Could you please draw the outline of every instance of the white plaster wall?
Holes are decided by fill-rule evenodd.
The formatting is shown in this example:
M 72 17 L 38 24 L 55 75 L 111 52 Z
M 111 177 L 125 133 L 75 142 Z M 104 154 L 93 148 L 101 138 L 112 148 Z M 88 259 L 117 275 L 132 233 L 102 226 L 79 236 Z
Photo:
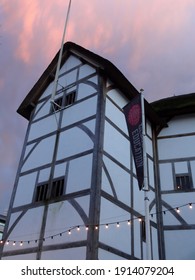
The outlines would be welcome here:
M 21 176 L 19 180 L 18 185 L 14 202 L 13 206 L 16 207 L 18 206 L 27 204 L 32 202 L 32 199 L 35 185 L 37 174 L 38 173 L 33 173 L 23 176 Z
M 51 163 L 52 158 L 54 149 L 55 137 L 56 136 L 52 136 L 44 139 L 37 145 L 36 149 L 34 149 L 27 160 L 24 164 L 22 168 L 22 172 L 38 167 L 39 167 L 46 164 Z
M 77 101 L 78 100 L 80 100 L 89 96 L 97 92 L 97 89 L 92 86 L 88 84 L 80 83 L 78 87 Z
M 166 259 L 169 260 L 180 260 L 178 259 L 185 260 L 194 260 L 195 258 L 195 244 L 194 242 L 195 230 L 184 230 L 180 231 L 164 231 L 165 237 L 166 255 Z
M 195 114 L 188 114 L 190 115 L 185 115 L 177 116 L 172 119 L 168 122 L 168 127 L 167 127 L 160 131 L 159 137 L 161 136 L 165 136 L 183 134 L 195 132 L 195 124 L 194 126 L 195 118 Z
M 68 177 L 67 184 L 67 188 L 66 192 L 69 193 L 71 193 L 79 191 L 84 189 L 88 189 L 91 187 L 92 159 L 92 155 L 87 155 L 89 156 L 84 156 L 70 161 Z
M 66 163 L 62 163 L 62 164 L 55 165 L 54 174 L 54 178 L 63 177 L 65 175 Z
M 105 123 L 104 140 L 104 150 L 108 153 L 118 161 L 123 164 L 126 168 L 130 169 L 130 142 L 111 125 L 106 121 Z
M 64 75 L 59 77 L 57 90 L 59 90 L 63 88 L 61 87 L 65 87 L 69 85 L 74 84 L 77 79 L 77 71 L 78 71 L 76 68 L 75 70 L 71 70 L 73 71 L 67 73 Z
M 56 119 L 54 114 L 51 115 L 43 119 L 31 124 L 28 141 L 34 140 L 35 139 L 46 135 L 57 130 L 57 126 Z M 57 118 L 59 118 L 59 113 L 57 113 Z
M 130 101 L 124 96 L 123 95 L 123 94 L 116 89 L 114 89 L 110 90 L 107 94 L 120 108 L 122 108 Z
M 169 159 L 186 158 L 190 157 L 195 156 L 195 151 L 194 146 L 195 140 L 195 136 L 187 136 L 189 137 L 184 137 L 165 139 L 159 139 L 158 141 L 159 159 L 163 160 L 164 159 Z
M 188 192 L 181 192 L 176 193 L 168 194 L 163 194 L 162 197 L 163 201 L 164 201 L 170 205 L 169 209 L 179 207 L 180 211 L 178 215 L 175 209 L 174 212 L 177 215 L 181 216 L 185 221 L 186 222 L 190 224 L 194 224 L 194 208 L 190 209 L 188 205 L 189 203 L 195 202 L 195 197 L 194 193 Z M 178 221 L 179 220 L 172 215 L 172 211 L 167 211 L 165 215 L 163 215 L 164 224 L 167 225 L 175 225 L 182 224 Z M 163 210 L 165 210 L 168 208 L 163 207 Z M 186 206 L 182 206 L 186 204 L 188 204 Z
M 107 98 L 106 101 L 106 113 L 105 111 L 106 117 L 107 117 L 125 133 L 128 135 L 127 125 L 126 122 L 125 117 L 123 112 L 121 111 Z
M 62 244 L 76 241 L 85 240 L 86 240 L 87 236 L 87 232 L 85 228 L 84 223 L 81 217 L 75 208 L 67 201 L 61 201 L 63 202 L 59 202 L 51 204 L 49 206 L 47 218 L 45 232 L 45 236 L 46 238 L 44 242 L 45 247 L 47 245 Z M 84 198 L 83 199 L 88 206 L 88 202 L 89 198 L 88 196 Z M 80 230 L 78 231 L 76 227 L 80 225 Z M 71 229 L 71 234 L 68 233 L 69 229 Z M 86 214 L 87 216 L 88 214 L 88 208 Z M 81 208 L 83 203 L 82 201 L 81 206 Z M 62 233 L 61 237 L 60 233 Z M 53 236 L 53 238 L 50 237 Z
M 68 71 L 77 66 L 81 65 L 81 61 L 75 56 L 74 55 L 70 55 L 64 64 L 61 68 L 60 70 L 60 74 L 61 74 Z
M 126 223 L 120 223 L 119 229 L 116 225 L 117 222 L 121 220 L 128 220 L 129 218 L 129 213 L 119 207 L 118 206 L 103 198 L 101 200 L 100 221 L 101 224 L 111 223 L 114 222 L 114 224 L 109 226 L 107 230 L 104 225 L 100 226 L 99 237 L 101 242 L 105 244 L 109 245 L 122 251 L 126 253 L 131 254 L 131 237 L 130 226 Z
M 86 151 L 92 149 L 94 144 L 93 143 L 89 136 L 87 134 L 77 127 L 73 127 L 72 129 L 69 129 L 61 133 L 59 140 L 58 150 L 57 155 L 57 160 L 58 160 L 75 155 Z
M 91 74 L 96 73 L 96 69 L 92 67 L 87 64 L 83 65 L 82 65 L 79 70 L 79 79 L 81 79 Z
M 43 168 L 45 169 L 41 169 L 39 174 L 38 183 L 43 182 L 44 182 L 48 181 L 50 176 L 51 168 Z
M 103 161 L 108 171 L 114 186 L 118 200 L 119 200 L 128 205 L 129 206 L 130 205 L 131 197 L 130 174 L 128 173 L 119 166 L 105 156 L 103 157 Z M 107 177 L 105 173 L 103 173 L 102 180 L 102 189 L 107 192 L 113 195 L 113 193 L 109 182 Z
M 34 241 L 39 239 L 39 236 L 42 222 L 43 212 L 44 207 L 36 207 L 38 208 L 29 209 L 25 214 L 19 221 L 14 228 L 14 229 L 10 234 L 7 239 L 9 240 L 16 241 L 16 246 L 12 246 L 13 242 L 10 242 L 10 244 L 4 246 L 4 252 L 8 251 L 17 250 L 21 249 L 20 242 L 21 241 L 23 241 L 23 244 L 22 249 L 25 249 L 34 247 L 38 246 L 38 241 L 37 243 Z M 17 212 L 16 214 L 12 214 L 10 224 L 14 224 L 13 223 L 18 216 Z M 30 241 L 30 243 L 27 242 Z
M 172 190 L 174 189 L 173 176 L 172 171 L 172 167 L 171 163 L 162 163 L 159 165 L 160 175 L 160 180 L 161 190 L 163 191 L 168 190 Z
M 38 119 L 48 114 L 50 111 L 51 106 L 50 99 L 46 100 L 48 101 L 45 100 L 37 104 L 34 114 L 33 121 Z
M 97 106 L 97 96 L 94 97 L 89 99 L 84 102 L 79 103 L 66 109 L 63 112 L 62 127 L 64 127 L 72 124 L 78 121 L 84 120 L 84 119 L 94 115 L 96 114 Z

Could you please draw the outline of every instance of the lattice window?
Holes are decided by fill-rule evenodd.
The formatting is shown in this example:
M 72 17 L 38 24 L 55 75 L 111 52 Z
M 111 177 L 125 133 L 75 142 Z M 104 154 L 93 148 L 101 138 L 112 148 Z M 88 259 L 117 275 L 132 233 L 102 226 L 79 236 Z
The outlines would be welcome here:
M 56 179 L 54 179 L 52 183 L 51 190 L 50 192 L 49 189 L 49 185 L 48 183 L 40 184 L 37 186 L 36 191 L 35 198 L 35 202 L 45 201 L 46 199 L 49 200 L 57 198 L 63 195 L 64 189 L 64 178 Z
M 35 203 L 36 202 L 38 202 L 46 200 L 48 188 L 48 183 L 46 183 L 44 184 L 38 185 L 36 189 Z
M 189 174 L 180 174 L 176 175 L 176 189 L 178 190 L 182 190 L 187 191 L 192 189 L 193 188 L 192 185 L 191 176 L 190 178 Z
M 65 95 L 64 99 L 63 101 L 63 96 L 56 98 L 52 104 L 51 105 L 51 112 L 57 111 L 64 108 L 68 107 L 75 103 L 76 97 L 76 91 L 74 91 Z

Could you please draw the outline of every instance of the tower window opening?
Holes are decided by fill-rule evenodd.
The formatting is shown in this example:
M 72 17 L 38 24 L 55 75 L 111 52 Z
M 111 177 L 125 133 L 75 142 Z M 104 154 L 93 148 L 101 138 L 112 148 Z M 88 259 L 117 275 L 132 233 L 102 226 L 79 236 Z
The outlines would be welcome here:
M 56 98 L 52 104 L 51 105 L 51 112 L 53 113 L 55 111 L 60 111 L 58 110 L 66 108 L 74 104 L 76 99 L 76 91 L 72 91 L 72 92 L 65 94 L 65 96 L 63 96 Z
M 53 199 L 57 198 L 63 195 L 64 189 L 64 178 L 56 179 L 52 180 L 51 191 L 49 189 L 49 183 L 46 183 L 37 185 L 36 190 L 35 198 L 35 202 L 39 202 Z

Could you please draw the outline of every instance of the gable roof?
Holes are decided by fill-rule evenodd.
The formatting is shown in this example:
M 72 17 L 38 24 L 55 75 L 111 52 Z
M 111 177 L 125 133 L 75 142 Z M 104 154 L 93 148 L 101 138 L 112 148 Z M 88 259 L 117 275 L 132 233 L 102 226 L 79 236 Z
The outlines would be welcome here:
M 132 98 L 136 96 L 138 92 L 135 88 L 115 66 L 111 62 L 104 58 L 76 44 L 71 42 L 64 43 L 61 65 L 62 66 L 68 57 L 72 54 L 76 55 L 82 59 L 96 67 L 101 71 L 107 75 L 116 85 L 128 98 Z M 59 51 L 53 59 L 49 65 L 35 84 L 23 101 L 19 107 L 17 111 L 19 114 L 28 119 L 30 118 L 30 114 L 43 92 L 47 87 L 54 79 L 59 55 Z
M 130 100 L 140 93 L 137 90 L 128 80 L 117 67 L 108 60 L 72 42 L 66 42 L 63 47 L 63 52 L 62 57 L 61 66 L 65 63 L 66 59 L 72 54 L 77 56 L 98 69 L 99 73 L 108 77 L 113 81 L 117 88 Z M 47 87 L 54 79 L 58 61 L 60 49 L 51 62 L 41 76 L 27 95 L 19 107 L 17 112 L 24 117 L 29 120 L 31 113 L 42 94 Z M 154 111 L 148 102 L 145 99 L 145 108 L 147 117 L 155 124 L 162 124 L 161 120 Z

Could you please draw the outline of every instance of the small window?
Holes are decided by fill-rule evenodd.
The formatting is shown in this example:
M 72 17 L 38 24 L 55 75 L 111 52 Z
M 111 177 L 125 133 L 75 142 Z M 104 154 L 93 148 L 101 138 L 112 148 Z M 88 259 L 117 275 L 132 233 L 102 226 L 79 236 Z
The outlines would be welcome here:
M 63 195 L 64 185 L 64 179 L 59 179 L 54 181 L 53 181 L 51 193 L 51 198 L 55 198 L 59 197 Z
M 38 185 L 36 191 L 35 203 L 36 202 L 42 201 L 46 200 L 48 188 L 48 184 L 46 183 L 47 184 Z
M 74 92 L 68 93 L 64 98 L 64 102 L 63 100 L 63 96 L 60 97 L 55 99 L 53 103 L 51 105 L 51 112 L 57 111 L 64 108 L 68 107 L 73 104 L 75 103 L 76 95 L 76 91 L 72 91 Z
M 176 189 L 179 190 L 187 191 L 192 189 L 192 186 L 190 176 L 187 174 L 182 175 L 184 174 L 180 175 L 176 175 Z
M 51 112 L 57 111 L 61 109 L 62 107 L 63 97 L 60 97 L 56 99 L 55 98 L 54 103 L 51 104 Z
M 36 189 L 35 202 L 45 201 L 47 199 L 47 195 L 49 196 L 47 200 L 52 199 L 62 196 L 64 191 L 64 178 L 60 178 L 62 179 L 57 179 L 53 180 L 51 190 L 50 195 L 48 194 L 49 184 L 47 183 L 38 185 Z
M 70 106 L 71 105 L 75 102 L 76 92 L 74 91 L 66 95 L 65 100 L 65 102 L 64 107 Z

